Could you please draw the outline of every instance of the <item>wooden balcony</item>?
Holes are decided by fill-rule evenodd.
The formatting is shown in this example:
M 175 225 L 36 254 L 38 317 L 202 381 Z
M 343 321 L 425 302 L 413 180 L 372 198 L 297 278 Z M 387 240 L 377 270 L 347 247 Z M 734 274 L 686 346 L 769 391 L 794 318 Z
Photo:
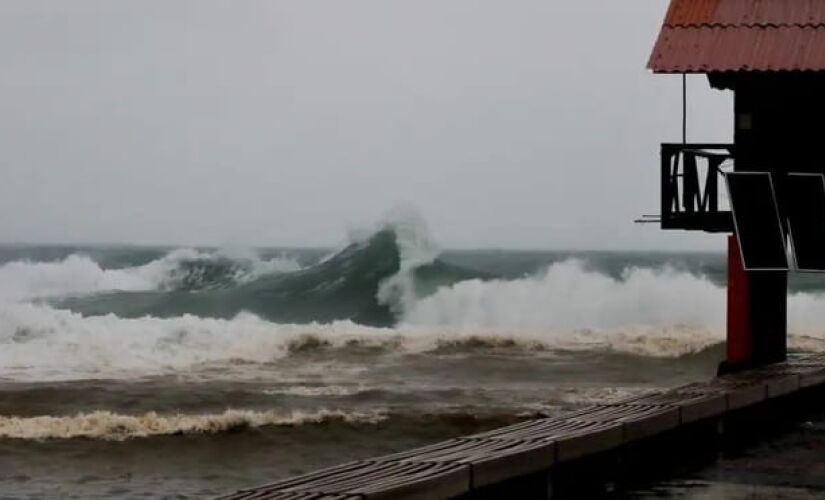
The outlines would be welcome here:
M 723 172 L 733 170 L 733 144 L 701 144 L 663 143 L 661 147 L 661 202 L 660 223 L 662 229 L 696 230 L 708 232 L 733 232 L 733 222 L 730 210 L 720 210 L 720 184 L 724 182 Z

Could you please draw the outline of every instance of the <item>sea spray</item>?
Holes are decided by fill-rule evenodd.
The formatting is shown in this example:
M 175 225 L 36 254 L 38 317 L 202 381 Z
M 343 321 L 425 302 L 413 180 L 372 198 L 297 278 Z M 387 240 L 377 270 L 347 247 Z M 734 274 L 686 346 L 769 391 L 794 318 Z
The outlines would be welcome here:
M 141 272 L 134 269 L 104 269 L 89 257 L 75 254 L 56 262 L 42 262 L 16 261 L 3 264 L 0 268 L 0 300 L 21 300 L 77 294 L 85 294 L 115 290 L 129 290 L 133 291 L 150 290 L 157 287 L 160 279 L 151 272 Z
M 398 272 L 382 281 L 377 292 L 377 299 L 379 303 L 388 306 L 396 316 L 401 316 L 412 307 L 417 299 L 415 276 L 415 271 L 421 267 L 434 263 L 440 252 L 430 238 L 425 220 L 413 209 L 401 207 L 391 212 L 386 217 L 383 225 L 394 232 L 399 255 L 399 267 Z
M 106 269 L 87 255 L 73 254 L 61 260 L 51 262 L 13 261 L 0 265 L 0 300 L 23 300 L 67 296 L 77 296 L 116 291 L 138 292 L 155 290 L 196 289 L 247 282 L 261 276 L 296 271 L 302 268 L 296 261 L 284 255 L 263 260 L 253 251 L 225 251 L 207 252 L 186 248 L 172 250 L 160 258 L 139 266 L 116 269 Z

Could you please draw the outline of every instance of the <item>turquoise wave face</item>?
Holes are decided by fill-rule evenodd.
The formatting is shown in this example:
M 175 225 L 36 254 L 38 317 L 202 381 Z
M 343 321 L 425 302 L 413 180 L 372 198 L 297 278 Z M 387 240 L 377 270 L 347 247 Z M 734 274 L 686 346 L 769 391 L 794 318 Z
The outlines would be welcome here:
M 374 233 L 367 241 L 352 244 L 332 257 L 308 268 L 292 272 L 265 275 L 241 284 L 235 278 L 244 272 L 242 264 L 227 258 L 183 261 L 170 277 L 171 289 L 134 292 L 116 292 L 51 300 L 54 305 L 87 315 L 101 315 L 113 313 L 120 317 L 169 317 L 191 314 L 201 317 L 230 318 L 243 311 L 250 312 L 272 321 L 295 323 L 326 322 L 337 320 L 349 320 L 369 326 L 393 326 L 397 319 L 389 306 L 379 303 L 377 297 L 380 284 L 400 270 L 400 254 L 395 233 L 391 228 Z M 428 295 L 440 287 L 468 279 L 490 277 L 483 273 L 475 272 L 437 260 L 414 270 L 414 282 L 417 296 Z

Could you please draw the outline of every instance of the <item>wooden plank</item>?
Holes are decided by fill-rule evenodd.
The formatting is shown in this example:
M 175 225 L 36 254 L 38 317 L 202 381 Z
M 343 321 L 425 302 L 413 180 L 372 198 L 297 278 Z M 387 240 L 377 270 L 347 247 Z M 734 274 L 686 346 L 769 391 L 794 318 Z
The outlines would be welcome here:
M 419 457 L 429 456 L 443 451 L 446 452 L 455 449 L 460 439 L 451 439 L 449 440 L 440 442 L 391 454 L 381 456 L 371 460 L 378 461 L 384 461 L 388 462 L 399 461 L 403 461 L 412 457 Z
M 604 422 L 572 421 L 565 417 L 551 419 L 546 418 L 525 422 L 516 426 L 505 427 L 469 436 L 471 438 L 478 438 L 527 441 L 532 440 L 553 440 L 570 435 L 578 435 L 584 432 L 595 431 L 611 425 L 604 426 Z
M 617 448 L 623 443 L 623 429 L 621 423 L 611 422 L 598 422 L 563 418 L 549 419 L 545 418 L 526 422 L 478 434 L 471 437 L 492 439 L 534 441 L 555 441 L 557 446 L 556 461 L 561 462 L 569 461 L 593 454 Z
M 344 480 L 333 485 L 335 489 L 346 488 L 346 492 L 362 495 L 365 500 L 393 499 L 402 500 L 428 500 L 436 498 L 451 498 L 470 492 L 470 470 L 468 465 L 444 464 L 399 463 L 400 467 L 392 471 L 385 470 L 384 463 L 372 463 L 377 467 L 375 471 L 362 477 L 349 481 Z
M 680 416 L 679 420 L 681 424 L 686 424 L 709 418 L 720 416 L 727 410 L 727 398 L 723 393 L 715 392 L 708 393 L 668 391 L 663 393 L 655 393 L 621 401 L 622 404 L 633 405 L 639 404 L 644 405 L 667 406 L 678 408 Z
M 360 495 L 366 499 L 377 498 L 397 498 L 401 499 L 428 498 L 428 494 L 439 495 L 434 498 L 455 496 L 469 491 L 470 480 L 468 467 L 460 465 L 399 462 L 358 462 L 358 467 L 347 471 L 321 477 L 309 477 L 299 485 L 292 486 L 293 489 L 326 493 L 344 493 Z
M 537 442 L 516 442 L 510 448 L 500 449 L 490 455 L 476 458 L 470 463 L 472 474 L 471 487 L 476 488 L 494 484 L 512 478 L 548 469 L 553 466 L 556 461 L 558 443 L 554 441 L 546 442 L 541 441 Z
M 623 442 L 623 429 L 621 425 L 611 422 L 586 422 L 591 427 L 582 429 L 578 432 L 565 433 L 555 437 L 557 445 L 557 462 L 572 461 L 583 457 L 618 448 Z M 572 424 L 578 424 L 582 422 L 566 421 Z
M 299 488 L 304 484 L 317 479 L 329 477 L 334 477 L 339 474 L 346 475 L 358 470 L 364 466 L 359 462 L 350 462 L 341 465 L 335 466 L 288 478 L 247 490 L 244 491 L 254 491 L 266 489 L 273 490 L 286 490 L 293 491 L 293 488 Z
M 535 441 L 469 438 L 460 438 L 440 443 L 436 446 L 422 448 L 378 458 L 377 460 L 393 460 L 400 461 L 468 464 L 471 470 L 471 487 L 479 487 L 495 483 L 510 478 L 524 475 L 550 468 L 555 463 L 556 445 L 555 441 Z
M 767 399 L 767 386 L 764 381 L 752 380 L 737 380 L 718 378 L 711 382 L 705 383 L 690 384 L 676 389 L 679 392 L 689 393 L 692 392 L 703 394 L 714 393 L 720 393 L 725 395 L 727 400 L 727 411 L 730 411 L 750 406 L 763 401 Z
M 558 419 L 544 418 L 538 418 L 529 420 L 479 433 L 467 436 L 467 438 L 492 438 L 523 439 L 517 436 L 532 432 L 538 427 L 545 426 Z
M 252 490 L 246 490 L 233 494 L 220 497 L 219 500 L 361 500 L 364 498 L 359 495 L 331 495 L 307 492 L 283 491 L 274 490 L 267 487 L 263 487 Z
M 794 367 L 785 363 L 779 363 L 760 368 L 727 376 L 722 378 L 733 380 L 752 380 L 759 383 L 764 383 L 766 387 L 766 394 L 769 399 L 789 394 L 798 391 L 800 386 L 799 381 L 799 374 Z
M 380 457 L 374 460 L 380 461 L 389 459 L 393 461 L 432 462 L 443 462 L 466 463 L 502 452 L 506 453 L 512 448 L 517 447 L 525 441 L 458 438 L 443 443 L 441 447 L 391 455 L 384 457 Z
M 569 420 L 578 420 L 598 422 L 609 422 L 620 423 L 623 428 L 623 443 L 634 442 L 672 429 L 680 425 L 680 410 L 674 406 L 637 404 L 633 405 L 623 404 L 598 405 L 577 412 L 565 418 Z
M 256 496 L 239 496 L 245 493 L 256 492 L 262 494 L 273 492 L 296 494 L 330 496 L 342 495 L 346 499 L 373 499 L 388 498 L 410 500 L 416 499 L 443 498 L 460 495 L 470 490 L 470 474 L 468 465 L 423 463 L 380 462 L 365 461 L 350 463 L 287 479 L 240 493 L 228 498 L 248 500 Z

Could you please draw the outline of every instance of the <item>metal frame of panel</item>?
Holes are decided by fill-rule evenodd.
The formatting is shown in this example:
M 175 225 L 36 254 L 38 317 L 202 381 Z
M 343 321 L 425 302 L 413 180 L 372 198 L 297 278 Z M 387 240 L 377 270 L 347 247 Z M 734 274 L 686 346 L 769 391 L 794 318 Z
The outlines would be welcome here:
M 796 252 L 796 245 L 793 236 L 793 227 L 789 220 L 788 226 L 789 240 L 791 251 L 790 253 L 793 259 L 794 270 L 801 272 L 820 273 L 825 273 L 825 269 L 808 269 L 799 267 Z M 825 194 L 825 174 L 820 173 L 800 172 L 789 172 L 787 177 L 819 177 L 823 186 L 823 191 Z M 786 218 L 788 218 L 786 214 Z
M 771 172 L 739 171 L 725 173 L 726 185 L 727 192 L 733 217 L 736 238 L 739 245 L 743 268 L 747 271 L 789 271 L 787 248 L 785 237 L 786 237 L 781 218 L 777 201 L 776 193 Z M 753 268 L 748 266 L 745 257 L 745 250 L 741 238 L 736 213 L 735 205 L 728 180 L 730 176 L 746 176 L 751 175 L 767 176 L 774 208 L 774 213 L 776 217 L 776 223 L 783 241 L 782 245 L 785 257 L 785 267 L 765 267 Z

